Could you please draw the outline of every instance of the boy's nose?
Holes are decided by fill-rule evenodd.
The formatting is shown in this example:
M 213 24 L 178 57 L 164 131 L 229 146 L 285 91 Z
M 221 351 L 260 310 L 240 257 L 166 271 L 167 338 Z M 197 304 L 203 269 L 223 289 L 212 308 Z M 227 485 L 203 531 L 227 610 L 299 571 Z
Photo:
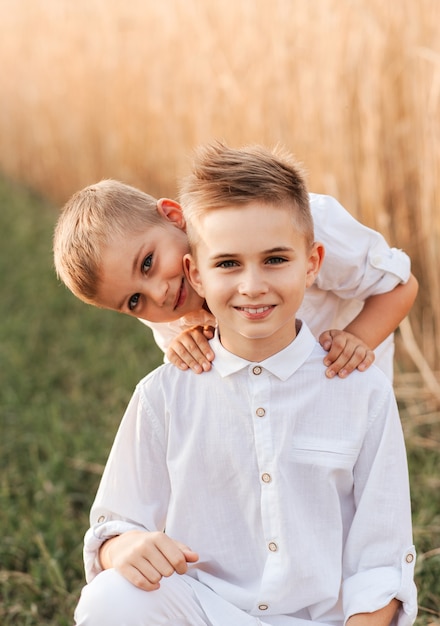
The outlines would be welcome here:
M 162 307 L 166 301 L 169 288 L 169 284 L 165 281 L 156 281 L 150 284 L 149 293 L 149 298 L 158 306 Z
M 268 289 L 267 284 L 263 277 L 259 271 L 254 269 L 248 269 L 242 277 L 239 287 L 239 292 L 244 295 L 251 296 L 255 296 L 264 293 L 266 293 Z

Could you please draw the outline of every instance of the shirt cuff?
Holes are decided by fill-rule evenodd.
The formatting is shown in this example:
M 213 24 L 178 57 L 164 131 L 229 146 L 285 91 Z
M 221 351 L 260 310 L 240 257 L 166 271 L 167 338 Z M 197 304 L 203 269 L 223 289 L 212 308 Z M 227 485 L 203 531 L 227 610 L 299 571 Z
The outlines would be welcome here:
M 384 272 L 384 276 L 381 282 L 389 284 L 391 290 L 397 284 L 408 282 L 411 272 L 411 261 L 408 255 L 400 249 L 392 248 L 385 250 L 380 246 L 376 246 L 369 254 L 369 262 L 374 269 Z
M 103 570 L 99 558 L 99 551 L 101 546 L 106 540 L 131 530 L 140 530 L 139 526 L 135 524 L 121 520 L 113 520 L 95 524 L 86 533 L 84 540 L 84 548 L 83 553 L 85 572 L 85 577 L 88 584 Z
M 414 582 L 414 570 L 416 558 L 415 548 L 411 545 L 402 555 L 400 568 L 387 567 L 377 568 L 358 573 L 345 580 L 343 584 L 343 603 L 345 619 L 344 625 L 352 615 L 360 613 L 370 613 L 378 610 L 386 606 L 395 598 L 402 603 L 396 621 L 396 626 L 410 626 L 414 623 L 417 613 L 417 591 Z

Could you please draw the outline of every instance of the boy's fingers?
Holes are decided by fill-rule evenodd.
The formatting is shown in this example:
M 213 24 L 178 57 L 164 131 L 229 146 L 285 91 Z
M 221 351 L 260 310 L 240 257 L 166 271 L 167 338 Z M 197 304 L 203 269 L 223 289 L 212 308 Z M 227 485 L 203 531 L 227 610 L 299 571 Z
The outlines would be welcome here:
M 368 349 L 363 346 L 357 346 L 351 356 L 348 359 L 345 352 L 340 355 L 331 365 L 326 371 L 326 376 L 332 378 L 337 375 L 342 378 L 346 377 L 356 369 L 360 371 L 365 371 L 374 362 L 375 356 L 373 351 Z
M 358 371 L 364 371 L 366 370 L 374 363 L 375 359 L 375 354 L 373 350 L 367 350 L 365 357 L 357 367 Z
M 202 327 L 186 332 L 174 340 L 168 349 L 167 356 L 171 363 L 183 370 L 190 368 L 197 373 L 201 373 L 203 371 L 207 371 L 211 368 L 210 361 L 213 360 L 214 356 L 207 339 L 203 333 L 205 332 Z
M 208 340 L 213 338 L 215 333 L 215 328 L 211 326 L 204 326 L 203 329 L 203 336 Z M 209 360 L 213 360 L 214 358 L 214 354 L 211 349 L 209 345 L 209 343 L 206 343 L 207 350 L 205 351 L 205 355 Z
M 116 569 L 118 572 L 132 584 L 140 589 L 147 591 L 152 591 L 158 589 L 160 586 L 159 581 L 161 577 L 155 582 L 146 577 L 142 571 L 136 567 L 128 564 Z M 154 579 L 154 575 L 152 578 Z
M 141 568 L 142 573 L 152 582 L 158 582 L 163 577 L 169 577 L 175 572 L 182 574 L 187 571 L 187 563 L 184 553 L 175 546 L 168 547 L 164 554 L 160 549 L 159 549 L 147 559 L 143 559 L 143 562 Z
M 145 556 L 141 553 L 134 559 L 117 570 L 133 584 L 141 589 L 148 591 L 158 589 L 160 585 L 160 580 L 164 577 L 169 577 L 175 573 L 182 574 L 186 573 L 188 567 L 187 563 L 197 561 L 199 556 L 185 545 L 170 539 L 167 535 L 163 534 L 154 540 L 155 549 L 153 551 L 149 548 Z
M 332 345 L 332 337 L 330 331 L 324 331 L 319 337 L 319 342 L 324 350 L 329 351 Z
M 197 373 L 200 373 L 206 369 L 204 368 L 210 368 L 210 364 L 204 355 L 198 348 L 194 343 L 189 350 L 186 346 L 180 345 L 174 349 L 183 363 Z
M 174 349 L 168 349 L 166 356 L 170 363 L 182 370 L 184 370 L 188 369 L 188 368 L 187 364 L 183 361 L 181 359 L 177 354 Z
M 342 362 L 341 359 L 345 359 L 346 363 L 350 358 L 353 353 L 354 348 L 353 345 L 348 342 L 347 337 L 343 334 L 335 334 L 332 338 L 331 346 L 323 362 L 328 366 L 334 363 L 339 359 L 340 364 Z
M 176 544 L 182 552 L 185 557 L 186 561 L 191 563 L 195 562 L 199 560 L 199 555 L 190 548 L 184 544 L 180 542 L 176 541 Z

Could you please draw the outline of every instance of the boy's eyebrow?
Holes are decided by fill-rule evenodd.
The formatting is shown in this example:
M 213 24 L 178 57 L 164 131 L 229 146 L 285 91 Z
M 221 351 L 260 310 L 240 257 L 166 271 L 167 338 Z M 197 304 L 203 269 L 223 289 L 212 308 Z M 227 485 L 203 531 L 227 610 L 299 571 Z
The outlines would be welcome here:
M 287 252 L 291 252 L 295 249 L 290 246 L 278 246 L 267 250 L 263 250 L 260 254 L 267 255 L 276 253 Z M 216 260 L 236 257 L 241 255 L 243 253 L 234 253 L 227 252 L 223 253 L 218 253 L 214 255 L 211 259 L 215 261 Z
M 132 278 L 135 274 L 138 266 L 139 261 L 139 257 L 140 257 L 142 252 L 143 246 L 141 246 L 134 258 L 132 266 L 132 271 L 131 276 Z

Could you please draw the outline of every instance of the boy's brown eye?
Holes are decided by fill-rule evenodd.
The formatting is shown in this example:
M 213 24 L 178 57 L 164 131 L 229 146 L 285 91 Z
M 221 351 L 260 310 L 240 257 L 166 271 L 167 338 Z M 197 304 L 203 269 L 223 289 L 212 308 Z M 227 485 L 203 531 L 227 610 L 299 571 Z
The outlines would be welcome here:
M 128 302 L 128 306 L 131 312 L 132 311 L 136 308 L 136 307 L 139 301 L 140 295 L 141 294 L 137 293 L 130 297 L 130 298 Z

